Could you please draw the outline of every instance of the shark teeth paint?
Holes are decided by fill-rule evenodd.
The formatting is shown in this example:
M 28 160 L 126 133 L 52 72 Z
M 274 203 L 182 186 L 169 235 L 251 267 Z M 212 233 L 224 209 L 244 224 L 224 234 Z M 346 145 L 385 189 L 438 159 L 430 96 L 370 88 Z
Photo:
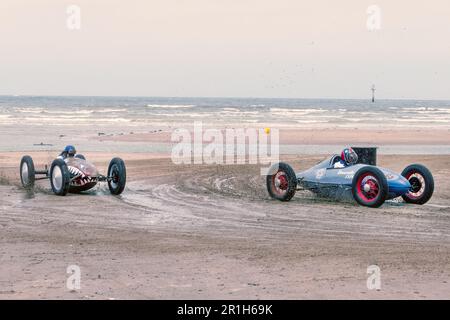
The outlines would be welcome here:
M 72 166 L 68 166 L 68 169 L 71 175 L 71 186 L 83 186 L 89 183 L 96 182 L 98 178 L 85 175 L 81 170 L 77 168 Z

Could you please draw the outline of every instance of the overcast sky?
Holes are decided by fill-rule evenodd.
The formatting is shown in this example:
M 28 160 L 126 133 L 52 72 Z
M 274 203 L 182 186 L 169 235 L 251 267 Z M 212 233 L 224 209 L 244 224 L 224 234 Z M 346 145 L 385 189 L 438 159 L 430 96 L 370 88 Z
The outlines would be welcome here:
M 446 0 L 374 0 L 311 1 L 288 0 L 117 0 L 0 0 L 0 94 L 183 96 L 341 98 L 368 98 L 372 83 L 376 85 L 378 98 L 450 99 L 450 2 Z M 369 31 L 367 27 L 367 8 L 375 3 L 381 10 L 381 30 Z M 67 25 L 67 7 L 73 4 L 81 8 L 81 29 L 70 30 Z

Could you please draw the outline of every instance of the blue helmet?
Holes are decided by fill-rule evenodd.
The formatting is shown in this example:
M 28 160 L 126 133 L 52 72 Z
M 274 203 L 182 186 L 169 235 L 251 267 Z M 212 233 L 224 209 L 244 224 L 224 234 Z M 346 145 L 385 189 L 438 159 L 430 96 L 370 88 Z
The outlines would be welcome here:
M 68 145 L 64 148 L 63 153 L 65 153 L 69 156 L 74 156 L 76 154 L 76 150 L 74 146 L 72 145 Z

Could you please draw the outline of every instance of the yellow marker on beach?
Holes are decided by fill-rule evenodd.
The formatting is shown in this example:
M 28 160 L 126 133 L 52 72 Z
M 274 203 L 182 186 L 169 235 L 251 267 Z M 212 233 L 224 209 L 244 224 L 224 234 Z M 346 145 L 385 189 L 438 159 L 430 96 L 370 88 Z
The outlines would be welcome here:
M 266 134 L 270 134 L 270 128 L 266 127 L 264 130 Z

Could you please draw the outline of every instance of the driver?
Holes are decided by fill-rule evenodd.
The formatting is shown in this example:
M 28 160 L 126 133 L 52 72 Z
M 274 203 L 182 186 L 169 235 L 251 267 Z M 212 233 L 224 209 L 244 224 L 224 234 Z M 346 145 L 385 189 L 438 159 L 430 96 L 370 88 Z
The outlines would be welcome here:
M 58 158 L 63 159 L 65 159 L 69 157 L 74 157 L 76 153 L 76 150 L 74 146 L 72 145 L 67 145 L 62 152 L 58 157 Z
M 337 162 L 334 164 L 334 168 L 342 168 L 356 164 L 358 160 L 358 156 L 354 150 L 350 147 L 349 148 L 345 148 L 341 153 L 341 160 Z

